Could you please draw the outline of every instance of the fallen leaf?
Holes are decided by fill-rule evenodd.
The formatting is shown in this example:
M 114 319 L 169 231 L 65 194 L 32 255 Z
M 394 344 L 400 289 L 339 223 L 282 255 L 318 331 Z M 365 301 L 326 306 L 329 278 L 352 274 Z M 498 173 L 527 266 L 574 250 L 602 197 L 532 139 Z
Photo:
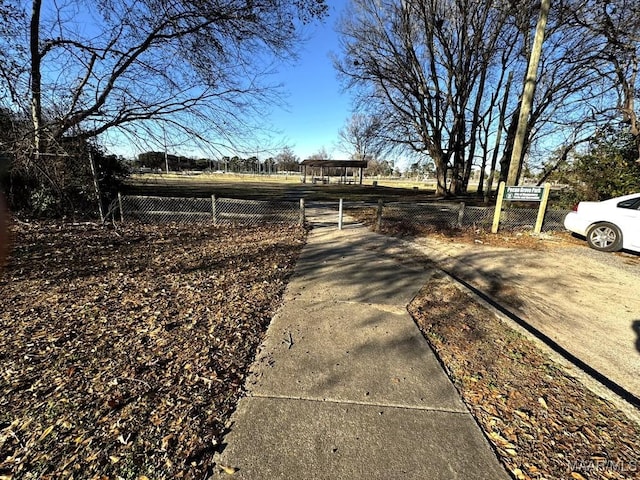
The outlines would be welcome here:
M 169 447 L 170 444 L 174 437 L 174 435 L 173 434 L 169 434 L 165 436 L 164 436 L 161 441 L 161 449 L 166 451 Z
M 40 441 L 44 440 L 53 430 L 55 426 L 55 425 L 56 424 L 52 425 L 46 429 L 44 431 L 40 437 L 39 440 Z
M 220 469 L 225 473 L 231 475 L 235 474 L 236 473 L 238 469 L 234 467 L 223 465 L 219 465 Z
M 500 435 L 499 433 L 495 432 L 489 432 L 489 437 L 497 443 L 504 447 L 509 448 L 515 448 L 515 445 L 514 445 L 505 438 Z
M 535 474 L 539 472 L 539 470 L 536 466 L 532 465 L 528 465 L 527 468 L 527 469 L 531 474 Z
M 518 468 L 516 468 L 511 470 L 515 477 L 519 480 L 525 480 L 526 478 L 526 477 L 523 472 Z

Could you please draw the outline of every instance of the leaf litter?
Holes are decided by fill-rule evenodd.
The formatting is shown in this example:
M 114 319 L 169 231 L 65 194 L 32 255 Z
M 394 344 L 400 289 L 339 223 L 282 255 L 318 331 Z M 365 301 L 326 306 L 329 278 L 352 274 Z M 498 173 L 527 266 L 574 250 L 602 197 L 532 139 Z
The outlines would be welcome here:
M 214 471 L 212 454 L 220 445 L 228 419 L 241 395 L 246 371 L 281 296 L 305 237 L 298 228 L 262 227 L 257 228 L 161 226 L 127 226 L 117 232 L 93 226 L 37 223 L 16 226 L 13 256 L 0 278 L 0 479 L 37 478 L 205 478 Z M 494 315 L 444 280 L 433 278 L 409 308 L 509 473 L 516 479 L 615 479 L 640 478 L 639 430 L 610 403 L 594 395 L 545 356 L 532 343 L 500 322 Z
M 0 478 L 99 478 L 204 478 L 214 472 L 213 454 L 221 443 L 227 421 L 243 391 L 245 377 L 272 316 L 280 304 L 285 287 L 306 237 L 304 229 L 279 225 L 257 227 L 161 225 L 125 225 L 116 231 L 89 224 L 21 223 L 13 227 L 14 250 L 0 278 Z
M 611 403 L 597 396 L 541 352 L 533 342 L 503 323 L 489 310 L 474 300 L 442 276 L 432 278 L 423 288 L 409 307 L 409 311 L 438 356 L 442 364 L 507 470 L 517 479 L 640 479 L 640 426 L 630 420 Z

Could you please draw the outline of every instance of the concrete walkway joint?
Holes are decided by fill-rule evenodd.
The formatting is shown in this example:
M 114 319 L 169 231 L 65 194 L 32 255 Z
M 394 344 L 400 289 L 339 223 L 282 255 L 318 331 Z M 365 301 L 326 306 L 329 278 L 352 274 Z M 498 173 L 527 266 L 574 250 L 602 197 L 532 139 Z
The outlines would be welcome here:
M 340 231 L 327 220 L 327 212 L 308 209 L 307 213 L 315 226 L 302 253 L 280 309 L 270 325 L 247 382 L 248 395 L 239 402 L 221 453 L 216 456 L 216 463 L 238 469 L 232 478 L 245 479 L 484 479 L 509 479 L 507 474 L 406 309 L 420 288 L 434 272 L 430 267 L 419 265 L 407 254 L 401 242 L 352 225 Z M 228 474 L 218 471 L 215 478 L 228 478 Z

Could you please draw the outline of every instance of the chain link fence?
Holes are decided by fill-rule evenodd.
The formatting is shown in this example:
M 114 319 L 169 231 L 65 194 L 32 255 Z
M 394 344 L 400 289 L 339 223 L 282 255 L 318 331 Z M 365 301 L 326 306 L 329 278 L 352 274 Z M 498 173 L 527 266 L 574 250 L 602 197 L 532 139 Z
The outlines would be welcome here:
M 118 195 L 118 204 L 123 221 L 138 221 L 148 223 L 162 223 L 166 222 L 187 223 L 239 224 L 250 225 L 269 223 L 275 223 L 298 224 L 303 222 L 304 214 L 303 204 L 297 202 L 283 201 L 260 201 L 210 197 L 206 198 L 191 198 Z
M 504 230 L 533 229 L 536 223 L 538 213 L 538 209 L 514 208 L 507 207 L 502 210 L 500 218 L 499 228 Z M 560 231 L 565 230 L 563 222 L 566 215 L 571 210 L 555 210 L 547 209 L 544 218 L 542 226 L 542 231 Z M 491 214 L 493 217 L 493 206 Z
M 458 204 L 436 203 L 394 203 L 385 204 L 382 211 L 381 220 L 383 224 L 395 223 L 419 226 L 420 225 L 428 225 L 437 228 L 452 228 L 460 226 L 477 225 L 481 226 L 485 224 L 491 225 L 492 218 L 489 210 L 473 207 L 463 208 Z
M 302 224 L 305 219 L 304 202 L 273 200 L 264 201 L 209 197 L 203 198 L 163 197 L 119 195 L 118 200 L 122 221 L 198 223 L 207 222 L 218 224 L 242 224 L 247 225 L 269 223 Z M 345 202 L 345 213 L 351 216 L 358 221 L 362 220 L 383 227 L 447 229 L 470 228 L 490 230 L 493 222 L 494 207 L 467 206 L 463 203 L 443 202 L 426 202 L 418 203 L 392 202 L 375 204 L 358 202 Z M 500 230 L 533 230 L 536 223 L 538 208 L 517 208 L 508 206 L 502 210 L 500 220 Z M 541 231 L 564 231 L 563 220 L 569 210 L 557 210 L 547 209 Z
M 400 202 L 389 202 L 382 204 L 375 205 L 350 204 L 345 207 L 345 211 L 359 220 L 376 224 L 380 227 L 421 228 L 425 227 L 435 229 L 473 228 L 487 230 L 491 229 L 494 215 L 495 207 L 467 206 L 463 203 L 441 202 L 408 203 Z M 538 212 L 538 208 L 517 208 L 508 206 L 501 211 L 500 222 L 500 230 L 533 230 L 536 223 Z M 543 222 L 542 231 L 564 231 L 563 220 L 569 210 L 557 210 L 547 209 Z

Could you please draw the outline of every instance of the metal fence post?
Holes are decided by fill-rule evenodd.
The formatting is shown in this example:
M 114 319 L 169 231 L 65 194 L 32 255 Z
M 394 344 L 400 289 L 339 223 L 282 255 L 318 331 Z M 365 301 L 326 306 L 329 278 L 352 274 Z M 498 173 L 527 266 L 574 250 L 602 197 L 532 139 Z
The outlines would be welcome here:
M 342 230 L 343 226 L 343 200 L 341 197 L 339 200 L 339 210 L 338 225 L 338 229 L 341 230 Z
M 121 222 L 124 223 L 124 214 L 122 204 L 121 192 L 118 192 L 118 203 L 120 212 Z
M 378 202 L 376 217 L 376 231 L 381 231 L 382 221 L 384 202 L 383 199 L 379 199 Z
M 457 222 L 457 226 L 461 228 L 463 227 L 463 223 L 465 208 L 465 203 L 463 202 L 461 202 L 458 214 Z
M 211 196 L 212 204 L 212 212 L 213 224 L 216 225 L 217 225 L 218 221 L 217 216 L 216 199 L 215 195 L 213 195 Z
M 305 222 L 305 203 L 304 198 L 300 198 L 300 215 L 299 224 L 302 226 L 304 226 Z

